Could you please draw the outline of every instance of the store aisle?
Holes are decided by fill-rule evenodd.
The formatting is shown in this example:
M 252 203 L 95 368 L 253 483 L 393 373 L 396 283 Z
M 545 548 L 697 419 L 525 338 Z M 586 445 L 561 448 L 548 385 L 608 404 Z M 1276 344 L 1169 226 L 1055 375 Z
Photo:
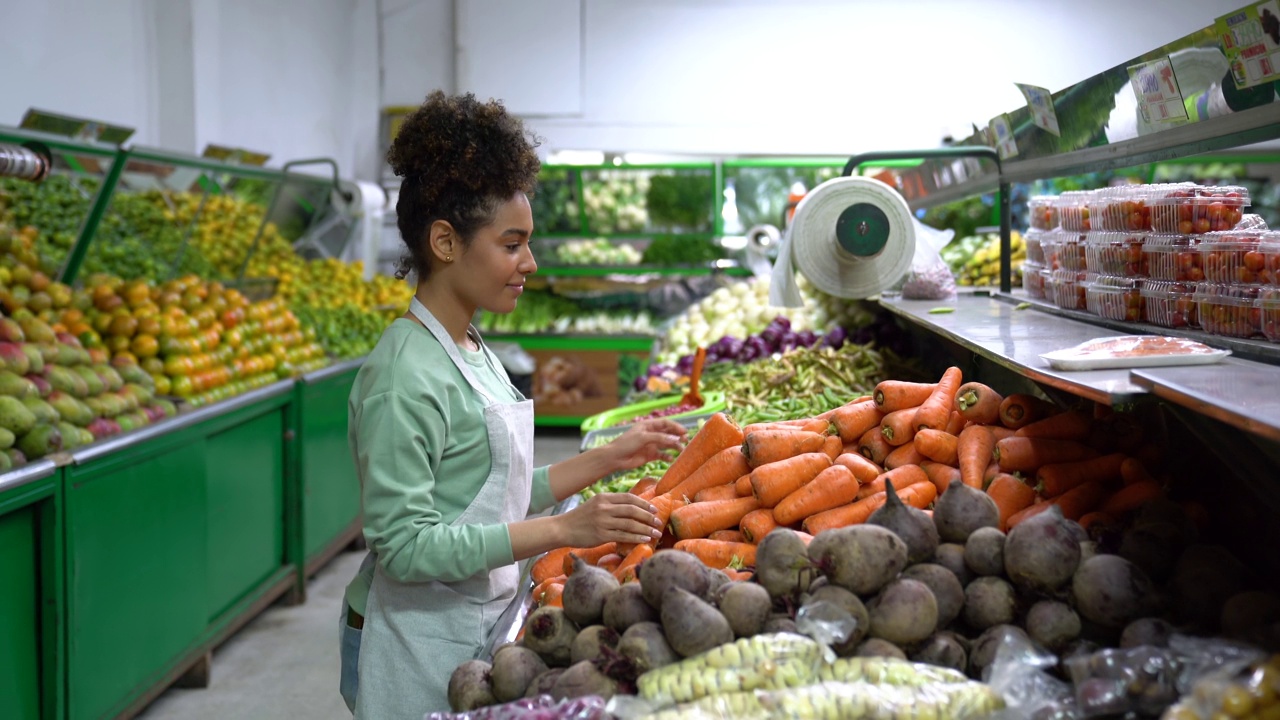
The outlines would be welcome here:
M 148 720 L 280 720 L 304 717 L 310 720 L 350 720 L 351 716 L 337 691 L 338 666 L 337 617 L 344 588 L 360 564 L 362 553 L 346 552 L 324 567 L 308 586 L 308 602 L 298 607 L 273 606 L 214 651 L 211 685 L 206 689 L 170 689 L 138 717 Z M 536 464 L 544 465 L 576 455 L 581 437 L 576 430 L 539 431 L 535 443 Z

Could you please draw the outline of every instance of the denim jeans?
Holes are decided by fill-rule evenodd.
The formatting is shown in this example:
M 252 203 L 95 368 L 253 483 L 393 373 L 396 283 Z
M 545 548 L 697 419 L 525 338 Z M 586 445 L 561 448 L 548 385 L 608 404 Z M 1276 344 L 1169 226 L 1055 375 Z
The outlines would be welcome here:
M 350 626 L 347 619 L 349 610 L 348 605 L 343 601 L 340 617 L 340 692 L 348 708 L 354 713 L 358 688 L 358 669 L 362 630 Z

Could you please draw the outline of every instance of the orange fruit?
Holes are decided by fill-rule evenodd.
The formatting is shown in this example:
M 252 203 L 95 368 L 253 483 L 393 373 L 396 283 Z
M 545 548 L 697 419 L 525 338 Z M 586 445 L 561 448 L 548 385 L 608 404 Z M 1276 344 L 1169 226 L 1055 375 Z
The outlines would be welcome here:
M 140 334 L 133 338 L 131 349 L 134 354 L 141 358 L 151 358 L 157 355 L 159 351 L 159 344 L 154 336 L 147 334 Z
M 122 314 L 113 317 L 110 324 L 110 334 L 125 338 L 131 338 L 137 332 L 138 326 L 138 322 L 132 315 Z

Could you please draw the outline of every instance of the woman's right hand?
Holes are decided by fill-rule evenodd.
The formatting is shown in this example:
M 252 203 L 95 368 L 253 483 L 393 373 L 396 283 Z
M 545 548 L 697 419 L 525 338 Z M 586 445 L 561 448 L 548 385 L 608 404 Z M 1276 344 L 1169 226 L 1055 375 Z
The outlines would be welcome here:
M 598 494 L 568 513 L 559 516 L 566 547 L 594 547 L 610 542 L 641 544 L 649 542 L 661 536 L 654 513 L 655 509 L 648 501 L 628 493 Z

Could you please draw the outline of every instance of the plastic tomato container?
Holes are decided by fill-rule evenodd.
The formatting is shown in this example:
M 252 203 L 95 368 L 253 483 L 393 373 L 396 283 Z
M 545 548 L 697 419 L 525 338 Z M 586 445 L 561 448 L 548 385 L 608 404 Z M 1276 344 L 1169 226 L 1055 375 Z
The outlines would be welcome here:
M 1244 208 L 1250 204 L 1248 190 L 1233 186 L 1212 187 L 1192 186 L 1178 187 L 1148 201 L 1151 206 L 1152 227 L 1157 233 L 1201 234 L 1231 230 L 1242 220 Z
M 1088 272 L 1103 275 L 1130 277 L 1144 277 L 1148 274 L 1146 258 L 1143 252 L 1143 244 L 1146 237 L 1145 233 L 1123 232 L 1104 232 L 1089 232 L 1085 244 L 1085 268 Z
M 1044 244 L 1045 266 L 1051 270 L 1061 270 L 1086 271 L 1086 265 L 1085 252 L 1087 233 L 1065 231 L 1055 233 L 1052 241 Z
M 1046 297 L 1050 299 L 1060 308 L 1074 310 L 1086 310 L 1086 285 L 1087 273 L 1080 271 L 1060 269 L 1048 271 L 1045 289 Z
M 1148 186 L 1123 186 L 1105 188 L 1094 192 L 1088 199 L 1089 216 L 1091 220 L 1092 230 L 1100 230 L 1130 232 L 1146 231 L 1151 229 L 1151 211 L 1148 200 L 1152 193 Z
M 1028 200 L 1029 222 L 1030 229 L 1045 231 L 1057 228 L 1059 224 L 1059 214 L 1054 202 L 1058 199 L 1054 196 L 1042 195 L 1032 197 Z
M 1168 328 L 1198 327 L 1197 304 L 1193 301 L 1194 285 L 1186 283 L 1156 280 L 1146 280 L 1140 290 L 1143 300 L 1143 321 Z
M 1260 231 L 1232 231 L 1212 234 L 1202 237 L 1197 249 L 1205 281 L 1213 283 L 1251 285 L 1263 282 L 1262 274 L 1265 269 L 1265 254 L 1259 249 L 1263 239 L 1272 233 Z
M 1045 257 L 1043 244 L 1045 240 L 1052 237 L 1053 233 L 1044 230 L 1030 229 L 1023 236 L 1027 262 L 1044 265 L 1045 261 Z
M 1142 318 L 1143 298 L 1141 294 L 1142 280 L 1130 277 L 1089 274 L 1085 282 L 1085 299 L 1086 311 L 1107 319 L 1132 322 L 1140 322 Z
M 1089 201 L 1094 191 L 1067 191 L 1058 196 L 1055 201 L 1055 207 L 1058 213 L 1060 227 L 1064 230 L 1075 232 L 1083 232 L 1091 229 Z
M 1146 236 L 1142 248 L 1148 275 L 1152 279 L 1183 282 L 1200 282 L 1205 279 L 1197 247 L 1200 241 L 1199 237 L 1183 235 L 1153 235 Z
M 1268 341 L 1275 342 L 1280 342 L 1280 289 L 1268 288 L 1262 290 L 1257 302 L 1260 313 L 1261 331 Z
M 1259 244 L 1258 251 L 1262 254 L 1264 268 L 1260 275 L 1261 283 L 1280 287 L 1280 239 L 1266 239 Z
M 1027 293 L 1029 297 L 1042 299 L 1045 298 L 1045 275 L 1046 271 L 1044 266 L 1039 263 L 1034 263 L 1029 260 L 1024 262 L 1022 269 L 1022 287 Z
M 1201 327 L 1207 332 L 1221 336 L 1247 338 L 1261 332 L 1261 311 L 1257 303 L 1260 292 L 1259 286 L 1238 286 L 1210 283 L 1201 283 L 1196 286 L 1193 298 L 1196 305 Z

